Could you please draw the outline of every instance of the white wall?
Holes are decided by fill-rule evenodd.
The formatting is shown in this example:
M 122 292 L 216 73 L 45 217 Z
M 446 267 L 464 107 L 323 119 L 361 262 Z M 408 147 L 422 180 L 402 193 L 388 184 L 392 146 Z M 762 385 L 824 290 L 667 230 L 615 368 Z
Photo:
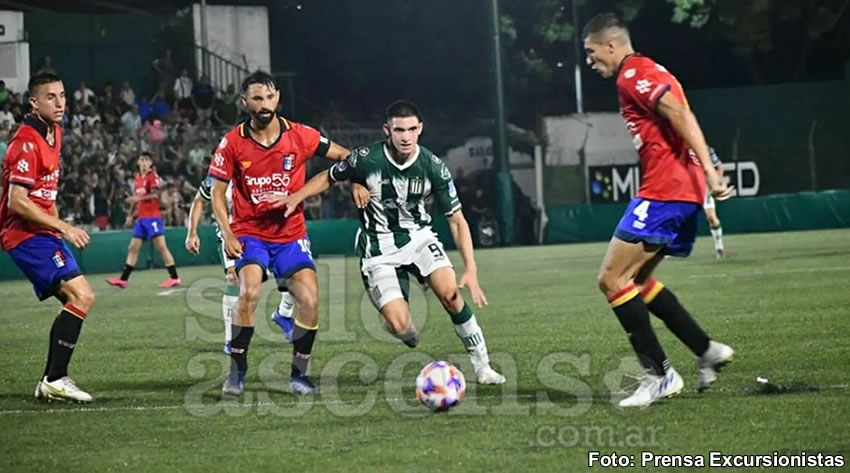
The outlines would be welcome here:
M 588 166 L 630 164 L 638 162 L 638 156 L 629 133 L 620 115 L 616 113 L 592 113 L 591 114 L 551 117 L 544 118 L 543 123 L 546 145 L 544 160 L 546 165 L 580 165 L 578 150 L 584 145 Z
M 448 150 L 442 158 L 455 176 L 461 167 L 466 175 L 478 170 L 491 168 L 494 160 L 492 139 L 488 137 L 471 137 L 461 146 Z M 534 159 L 532 154 L 509 148 L 509 159 L 512 177 L 524 194 L 536 202 L 534 167 Z
M 267 7 L 251 6 L 238 6 L 206 5 L 207 19 L 206 24 L 209 42 L 207 46 L 209 50 L 240 65 L 244 65 L 243 56 L 246 56 L 249 70 L 261 69 L 271 73 L 269 26 Z M 200 4 L 193 4 L 194 34 L 196 45 L 202 45 Z M 198 57 L 198 71 L 201 67 L 200 57 Z
M 30 65 L 28 43 L 23 42 L 24 36 L 24 17 L 22 12 L 8 11 L 0 11 L 0 79 L 4 81 L 9 89 L 15 92 L 19 92 L 24 90 L 29 79 Z

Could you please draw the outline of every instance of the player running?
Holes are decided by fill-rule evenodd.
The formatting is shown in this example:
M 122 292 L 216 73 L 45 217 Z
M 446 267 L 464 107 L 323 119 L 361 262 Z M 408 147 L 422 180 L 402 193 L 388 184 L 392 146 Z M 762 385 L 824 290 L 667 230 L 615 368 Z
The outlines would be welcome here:
M 226 256 L 220 229 L 216 226 L 216 233 L 218 238 L 219 254 L 225 275 L 226 284 L 222 300 L 222 312 L 225 328 L 225 337 L 224 352 L 229 355 L 231 351 L 231 333 L 232 316 L 239 298 L 239 283 L 235 268 L 235 260 Z M 191 205 L 189 213 L 189 222 L 185 244 L 187 251 L 196 256 L 200 253 L 200 240 L 197 232 L 203 212 L 204 204 L 212 200 L 212 177 L 207 177 L 201 184 Z M 279 287 L 281 297 L 279 305 L 272 315 L 272 319 L 280 326 L 287 340 L 291 341 L 292 333 L 294 325 L 292 317 L 295 307 L 295 300 L 284 287 Z M 232 184 L 228 184 L 225 196 L 228 210 L 232 213 Z
M 716 259 L 724 259 L 726 255 L 722 237 L 722 228 L 720 220 L 717 214 L 715 200 L 710 191 L 707 191 L 703 207 L 705 215 L 710 227 L 710 231 L 713 239 Z M 722 179 L 723 172 L 722 163 L 713 148 L 709 147 L 709 151 L 712 165 Z
M 279 287 L 287 286 L 298 305 L 292 335 L 293 353 L 290 385 L 293 393 L 303 395 L 319 392 L 306 373 L 318 326 L 318 284 L 303 212 L 284 217 L 284 211 L 271 207 L 275 198 L 299 190 L 306 180 L 306 163 L 314 154 L 340 160 L 350 153 L 347 149 L 332 142 L 313 129 L 278 116 L 275 111 L 279 104 L 280 93 L 273 77 L 266 73 L 258 71 L 243 79 L 241 102 L 251 117 L 225 135 L 211 161 L 209 174 L 214 180 L 212 190 L 213 210 L 223 238 L 225 255 L 236 260 L 235 267 L 240 283 L 239 299 L 233 320 L 231 346 L 231 371 L 221 389 L 225 395 L 240 395 L 244 389 L 244 380 L 247 369 L 247 352 L 254 330 L 254 312 L 260 300 L 263 275 L 270 268 Z M 232 219 L 228 212 L 226 191 L 232 181 Z
M 167 246 L 164 234 L 164 227 L 159 205 L 159 193 L 161 185 L 161 180 L 153 168 L 152 156 L 148 152 L 143 152 L 138 156 L 137 163 L 139 171 L 135 178 L 134 189 L 134 195 L 127 198 L 127 202 L 134 204 L 137 218 L 129 247 L 124 270 L 119 278 L 112 278 L 105 280 L 108 284 L 124 289 L 128 287 L 128 280 L 137 262 L 140 249 L 144 240 L 151 239 L 154 246 L 159 253 L 170 277 L 158 286 L 162 288 L 169 288 L 179 286 L 181 282 L 178 276 L 174 259 Z
M 488 301 L 479 284 L 470 231 L 461 209 L 461 205 L 448 167 L 429 150 L 417 144 L 423 129 L 420 112 L 415 104 L 400 100 L 388 106 L 383 130 L 388 140 L 357 149 L 344 161 L 335 164 L 328 170 L 316 176 L 299 191 L 275 204 L 287 207 L 287 214 L 300 209 L 300 203 L 310 196 L 323 192 L 336 182 L 348 180 L 364 185 L 371 195 L 365 208 L 361 208 L 356 250 L 361 259 L 362 278 L 371 302 L 384 318 L 388 331 L 412 348 L 418 344 L 418 333 L 412 323 L 408 303 L 410 274 L 431 287 L 450 316 L 456 333 L 469 353 L 479 384 L 502 384 L 506 379 L 491 368 L 483 333 L 472 310 L 465 302 L 458 288 L 468 287 L 473 301 L 480 309 Z M 464 262 L 465 270 L 458 284 L 451 262 L 431 227 L 431 217 L 425 209 L 425 201 L 432 196 L 448 218 L 453 238 Z
M 701 391 L 716 379 L 716 372 L 733 357 L 733 350 L 728 346 L 711 340 L 668 288 L 651 277 L 653 272 L 665 255 L 688 256 L 695 240 L 700 208 L 706 194 L 706 178 L 711 194 L 718 200 L 727 200 L 733 189 L 726 186 L 713 166 L 703 134 L 688 104 L 681 86 L 671 73 L 650 59 L 634 52 L 626 26 L 612 13 L 603 13 L 592 18 L 584 28 L 583 36 L 588 65 L 605 78 L 616 77 L 621 112 L 638 151 L 642 169 L 643 181 L 636 198 L 630 203 L 614 234 L 603 262 L 598 282 L 646 371 L 635 393 L 619 402 L 620 407 L 646 406 L 660 399 L 677 394 L 683 389 L 683 379 L 671 366 L 650 324 L 649 311 L 664 321 L 667 326 L 696 356 L 698 369 L 697 388 Z
M 66 103 L 65 90 L 60 77 L 50 73 L 41 73 L 31 77 L 28 84 L 29 102 L 34 112 L 28 115 L 8 145 L 2 176 L 2 193 L 0 197 L 0 244 L 33 285 L 35 295 L 41 301 L 54 296 L 64 305 L 52 324 L 45 371 L 35 390 L 35 398 L 40 399 L 91 402 L 93 397 L 78 387 L 68 374 L 68 366 L 85 320 L 95 301 L 95 295 L 79 268 L 72 253 L 60 235 L 81 251 L 89 245 L 90 237 L 86 232 L 59 219 L 56 204 L 60 167 L 60 156 L 62 137 L 61 125 Z

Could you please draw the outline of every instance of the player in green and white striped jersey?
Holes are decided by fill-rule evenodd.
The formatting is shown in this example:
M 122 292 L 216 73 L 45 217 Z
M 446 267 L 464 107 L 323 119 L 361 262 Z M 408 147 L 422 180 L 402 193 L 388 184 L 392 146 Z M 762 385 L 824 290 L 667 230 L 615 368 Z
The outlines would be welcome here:
M 216 234 L 218 238 L 218 252 L 226 277 L 226 284 L 222 299 L 222 314 L 225 326 L 225 339 L 224 352 L 230 354 L 230 348 L 232 315 L 239 298 L 239 283 L 237 274 L 235 270 L 235 260 L 228 258 L 224 252 L 220 230 L 216 223 Z M 190 208 L 186 242 L 186 248 L 192 255 L 198 255 L 200 250 L 200 240 L 197 232 L 205 204 L 211 200 L 212 177 L 207 177 L 200 185 Z M 281 299 L 278 307 L 272 315 L 272 319 L 280 326 L 287 340 L 291 341 L 293 326 L 293 315 L 295 308 L 295 300 L 285 288 L 278 288 L 281 292 Z M 228 209 L 232 208 L 232 186 L 228 184 L 226 195 Z
M 384 130 L 387 140 L 356 149 L 349 156 L 313 178 L 299 191 L 280 200 L 278 206 L 287 208 L 287 214 L 293 212 L 304 199 L 322 192 L 338 181 L 347 180 L 364 185 L 369 193 L 368 203 L 360 210 L 360 225 L 356 241 L 357 254 L 361 257 L 361 273 L 370 300 L 383 316 L 388 330 L 410 347 L 418 345 L 418 336 L 410 316 L 408 303 L 409 273 L 422 282 L 427 282 L 451 317 L 455 331 L 469 353 L 479 384 L 502 384 L 506 379 L 491 368 L 483 333 L 472 310 L 464 301 L 458 287 L 467 287 L 474 303 L 480 308 L 488 302 L 479 285 L 471 235 L 449 169 L 439 158 L 417 143 L 423 127 L 417 106 L 407 101 L 396 101 L 387 108 Z M 431 218 L 425 207 L 430 197 L 448 218 L 453 238 L 464 262 L 465 270 L 458 285 L 452 265 L 441 243 L 431 228 Z

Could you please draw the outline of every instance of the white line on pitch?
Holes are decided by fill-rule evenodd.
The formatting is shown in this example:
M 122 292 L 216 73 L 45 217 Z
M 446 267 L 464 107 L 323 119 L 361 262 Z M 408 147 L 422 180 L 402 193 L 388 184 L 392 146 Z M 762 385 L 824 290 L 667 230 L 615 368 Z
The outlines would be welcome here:
M 758 271 L 746 273 L 733 273 L 732 276 L 737 277 L 757 276 L 783 274 L 800 273 L 829 272 L 834 272 L 850 270 L 850 266 L 841 266 L 837 267 L 813 268 L 799 268 L 770 271 Z M 725 278 L 731 275 L 727 273 L 719 273 L 717 274 L 698 274 L 690 275 L 689 278 L 696 279 L 702 279 Z

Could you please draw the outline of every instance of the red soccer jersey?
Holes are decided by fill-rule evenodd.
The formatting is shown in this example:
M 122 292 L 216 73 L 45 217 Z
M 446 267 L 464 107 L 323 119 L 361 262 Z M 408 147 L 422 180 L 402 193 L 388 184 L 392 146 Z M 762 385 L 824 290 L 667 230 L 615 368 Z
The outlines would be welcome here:
M 134 188 L 135 195 L 142 197 L 146 196 L 159 190 L 161 184 L 161 180 L 155 172 L 151 171 L 145 175 L 136 174 Z M 138 209 L 137 218 L 142 218 L 161 217 L 159 205 L 159 198 L 142 200 L 137 203 Z
M 671 93 L 674 97 L 687 105 L 687 100 L 681 85 L 673 75 L 662 66 L 645 56 L 633 55 L 624 60 L 618 73 L 617 86 L 621 112 L 639 155 L 643 177 L 638 197 L 662 201 L 674 201 L 703 203 L 706 190 L 706 181 L 703 168 L 684 140 L 673 128 L 670 122 L 656 111 L 658 102 L 665 93 Z
M 33 116 L 28 116 L 8 145 L 2 175 L 2 194 L 0 198 L 0 244 L 7 252 L 37 234 L 48 234 L 59 236 L 56 232 L 26 221 L 9 209 L 8 204 L 10 183 L 29 188 L 29 199 L 46 213 L 55 216 L 54 209 L 60 172 L 60 154 L 62 135 L 61 127 L 54 126 L 54 146 L 47 143 L 47 125 Z
M 236 237 L 251 236 L 268 242 L 285 243 L 306 237 L 306 226 L 303 212 L 300 208 L 288 218 L 284 218 L 284 209 L 273 209 L 266 200 L 276 195 L 294 193 L 303 187 L 306 179 L 306 163 L 317 151 L 321 140 L 325 140 L 316 129 L 280 118 L 281 134 L 275 143 L 268 147 L 261 145 L 250 136 L 247 122 L 241 124 L 225 135 L 211 161 L 209 175 L 214 178 L 226 182 L 232 182 L 232 216 L 231 227 Z

